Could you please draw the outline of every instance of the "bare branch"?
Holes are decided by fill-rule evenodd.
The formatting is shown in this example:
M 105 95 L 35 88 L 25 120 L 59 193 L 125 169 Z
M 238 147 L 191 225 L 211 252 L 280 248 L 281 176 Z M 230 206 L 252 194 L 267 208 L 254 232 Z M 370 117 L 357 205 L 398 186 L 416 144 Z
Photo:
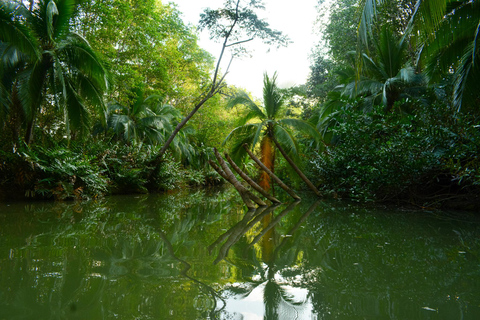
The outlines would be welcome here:
M 233 46 L 244 43 L 249 42 L 253 40 L 254 40 L 254 38 L 250 38 L 250 39 L 240 41 L 226 45 L 227 48 Z

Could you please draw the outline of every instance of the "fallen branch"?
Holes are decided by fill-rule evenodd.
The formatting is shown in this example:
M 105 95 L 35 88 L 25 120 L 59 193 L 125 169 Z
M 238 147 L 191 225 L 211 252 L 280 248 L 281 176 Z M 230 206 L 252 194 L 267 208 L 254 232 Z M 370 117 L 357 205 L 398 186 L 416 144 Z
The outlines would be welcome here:
M 267 206 L 267 204 L 261 199 L 252 193 L 247 189 L 238 181 L 233 173 L 223 159 L 216 148 L 214 148 L 214 153 L 221 167 L 227 176 L 228 177 L 228 181 L 232 183 L 236 188 L 237 190 L 241 190 L 252 200 L 260 206 Z
M 269 200 L 273 203 L 281 203 L 278 199 L 271 195 L 261 187 L 253 180 L 239 168 L 229 155 L 225 153 L 225 157 L 235 171 L 247 182 L 250 186 Z
M 300 177 L 307 185 L 317 196 L 322 197 L 322 195 L 319 191 L 313 184 L 303 173 L 293 161 L 287 154 L 283 148 L 280 145 L 274 136 L 272 138 L 276 146 L 281 153 L 285 159 L 296 172 Z
M 300 200 L 301 198 L 290 188 L 285 184 L 270 170 L 248 149 L 248 145 L 244 144 L 243 146 L 246 151 L 251 158 L 272 178 L 275 182 L 291 196 L 296 200 Z
M 231 181 L 230 180 L 227 174 L 220 168 L 211 160 L 207 161 L 209 162 L 210 166 L 226 180 L 232 184 L 236 189 L 239 193 L 243 201 L 247 207 L 247 208 L 252 210 L 256 208 L 246 191 L 247 191 L 237 180 L 236 183 Z

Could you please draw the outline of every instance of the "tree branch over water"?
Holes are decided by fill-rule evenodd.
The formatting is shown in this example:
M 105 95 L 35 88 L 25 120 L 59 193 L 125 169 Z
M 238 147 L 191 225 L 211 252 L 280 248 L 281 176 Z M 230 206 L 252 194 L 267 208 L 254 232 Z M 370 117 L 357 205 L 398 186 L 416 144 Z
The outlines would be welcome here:
M 200 101 L 196 103 L 191 112 L 178 124 L 169 137 L 160 151 L 150 163 L 150 165 L 156 168 L 161 162 L 166 151 L 178 133 L 203 105 L 211 98 L 215 95 L 225 86 L 224 81 L 233 58 L 242 52 L 248 51 L 242 45 L 255 39 L 259 39 L 264 43 L 268 45 L 287 46 L 290 41 L 288 37 L 281 32 L 270 28 L 268 23 L 258 17 L 254 10 L 257 9 L 264 9 L 262 1 L 256 0 L 247 1 L 237 0 L 226 0 L 223 8 L 215 10 L 207 9 L 201 14 L 199 24 L 199 31 L 206 29 L 210 31 L 210 38 L 222 43 L 220 54 L 216 64 L 211 83 L 209 87 L 200 97 Z M 235 47 L 229 64 L 223 76 L 219 78 L 221 64 L 226 48 Z

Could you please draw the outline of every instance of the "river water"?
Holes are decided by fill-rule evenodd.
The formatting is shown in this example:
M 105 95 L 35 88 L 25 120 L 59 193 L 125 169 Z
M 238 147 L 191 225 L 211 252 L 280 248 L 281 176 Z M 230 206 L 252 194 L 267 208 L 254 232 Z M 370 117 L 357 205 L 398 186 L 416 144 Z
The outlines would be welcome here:
M 480 222 L 474 213 L 418 211 L 359 206 L 348 202 L 324 201 L 306 197 L 300 202 L 247 211 L 232 191 L 191 191 L 165 195 L 115 196 L 95 201 L 54 203 L 0 203 L 0 319 L 312 319 L 480 319 Z

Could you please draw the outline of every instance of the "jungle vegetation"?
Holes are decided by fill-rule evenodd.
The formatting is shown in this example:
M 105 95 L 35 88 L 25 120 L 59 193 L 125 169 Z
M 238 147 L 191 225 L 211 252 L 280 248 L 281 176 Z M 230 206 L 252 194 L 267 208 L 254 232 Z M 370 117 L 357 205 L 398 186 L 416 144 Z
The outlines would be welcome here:
M 479 148 L 480 144 L 479 35 L 480 5 L 475 1 L 425 0 L 319 0 L 317 30 L 322 40 L 312 44 L 311 72 L 304 85 L 283 89 L 277 88 L 275 74 L 265 74 L 263 101 L 225 82 L 227 71 L 219 68 L 225 49 L 244 54 L 250 39 L 256 37 L 269 45 L 286 46 L 289 38 L 256 15 L 264 7 L 261 1 L 226 0 L 223 8 L 205 10 L 198 25 L 219 42 L 220 59 L 216 59 L 197 44 L 197 28 L 184 23 L 175 5 L 157 0 L 35 0 L 0 0 L 0 198 L 60 199 L 84 199 L 119 193 L 166 191 L 185 186 L 202 187 L 224 183 L 208 164 L 215 148 L 229 153 L 240 166 L 269 190 L 271 184 L 243 154 L 245 143 L 286 182 L 298 189 L 305 188 L 276 149 L 282 148 L 325 196 L 430 207 L 478 208 L 480 201 Z

